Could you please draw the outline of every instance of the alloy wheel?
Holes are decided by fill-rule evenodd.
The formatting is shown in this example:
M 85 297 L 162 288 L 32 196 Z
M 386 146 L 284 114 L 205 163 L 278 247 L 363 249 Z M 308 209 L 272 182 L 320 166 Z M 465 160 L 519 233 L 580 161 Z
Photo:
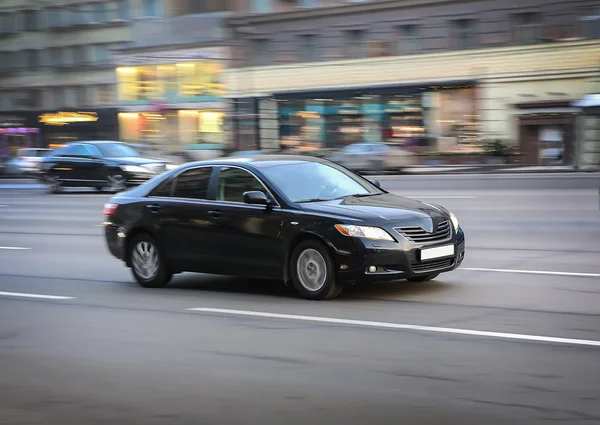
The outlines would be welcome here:
M 156 277 L 159 271 L 159 258 L 157 249 L 150 241 L 141 241 L 137 243 L 132 252 L 132 265 L 136 273 L 144 280 L 151 280 Z
M 125 188 L 125 178 L 121 175 L 113 175 L 108 177 L 109 185 L 111 191 L 114 192 L 119 192 L 124 190 Z
M 327 278 L 327 265 L 325 260 L 321 254 L 316 250 L 309 247 L 300 254 L 297 260 L 297 268 L 298 278 L 301 284 L 307 291 L 316 292 L 322 289 L 326 282 Z

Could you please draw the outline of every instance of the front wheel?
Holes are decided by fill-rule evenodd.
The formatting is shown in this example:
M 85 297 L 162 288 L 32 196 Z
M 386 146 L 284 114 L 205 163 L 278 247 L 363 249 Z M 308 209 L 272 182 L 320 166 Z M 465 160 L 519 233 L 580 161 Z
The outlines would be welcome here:
M 126 188 L 126 179 L 123 175 L 119 174 L 108 175 L 108 182 L 109 190 L 114 193 L 117 193 L 125 190 Z
M 440 275 L 438 274 L 440 273 L 437 273 L 433 274 L 422 276 L 410 278 L 406 279 L 411 282 L 424 282 L 433 280 Z
M 132 272 L 137 282 L 142 286 L 148 288 L 157 288 L 162 287 L 168 284 L 172 277 L 172 273 L 167 268 L 156 241 L 149 234 L 140 234 L 133 239 L 130 245 L 129 254 L 129 262 L 131 265 Z
M 333 298 L 340 294 L 343 288 L 336 280 L 336 272 L 333 260 L 326 246 L 319 242 L 311 240 L 307 240 L 298 244 L 294 250 L 291 257 L 291 276 L 294 287 L 301 297 L 311 300 L 323 300 Z
M 60 193 L 62 190 L 62 185 L 60 181 L 57 176 L 50 175 L 46 175 L 45 177 L 45 181 L 47 185 L 48 191 L 48 192 L 53 194 Z

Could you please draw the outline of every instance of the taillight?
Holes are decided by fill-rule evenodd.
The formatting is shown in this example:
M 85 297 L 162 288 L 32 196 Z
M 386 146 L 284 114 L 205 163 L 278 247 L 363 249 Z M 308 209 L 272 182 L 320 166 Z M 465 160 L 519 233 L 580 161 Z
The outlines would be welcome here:
M 104 205 L 104 209 L 103 211 L 105 216 L 111 216 L 116 212 L 118 208 L 118 204 L 111 203 L 107 203 Z

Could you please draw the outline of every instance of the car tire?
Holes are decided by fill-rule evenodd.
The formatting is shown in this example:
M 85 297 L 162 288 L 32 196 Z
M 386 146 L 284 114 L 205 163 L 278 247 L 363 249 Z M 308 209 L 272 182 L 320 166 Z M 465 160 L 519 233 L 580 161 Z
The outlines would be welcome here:
M 295 289 L 299 295 L 303 298 L 311 300 L 324 300 L 333 298 L 339 295 L 344 287 L 336 281 L 336 271 L 334 262 L 330 253 L 326 246 L 321 242 L 314 240 L 304 240 L 295 247 L 290 258 L 290 267 L 292 282 Z
M 109 190 L 113 193 L 118 193 L 126 190 L 127 186 L 127 181 L 126 177 L 121 174 L 113 174 L 109 175 L 107 179 L 107 183 Z
M 166 286 L 172 278 L 173 273 L 168 269 L 156 240 L 146 233 L 135 236 L 129 245 L 128 256 L 128 261 L 131 266 L 132 274 L 140 286 L 148 288 L 158 288 Z
M 424 282 L 433 280 L 439 276 L 439 273 L 429 274 L 431 275 L 420 276 L 406 279 L 409 281 L 412 282 Z

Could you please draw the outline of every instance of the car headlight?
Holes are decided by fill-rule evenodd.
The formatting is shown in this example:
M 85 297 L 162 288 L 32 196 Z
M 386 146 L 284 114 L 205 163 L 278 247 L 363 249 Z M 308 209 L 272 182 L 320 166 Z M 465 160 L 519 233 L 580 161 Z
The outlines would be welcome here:
M 459 227 L 459 223 L 458 219 L 455 214 L 451 213 L 450 212 L 450 217 L 454 228 L 456 232 L 458 231 Z
M 126 165 L 121 167 L 124 171 L 128 172 L 137 173 L 154 174 L 153 172 L 143 167 L 134 165 Z
M 178 165 L 172 164 L 166 164 L 166 170 L 168 171 L 173 170 L 179 167 Z
M 378 240 L 394 241 L 394 238 L 387 232 L 382 228 L 366 226 L 346 225 L 339 224 L 335 226 L 338 231 L 345 236 Z

